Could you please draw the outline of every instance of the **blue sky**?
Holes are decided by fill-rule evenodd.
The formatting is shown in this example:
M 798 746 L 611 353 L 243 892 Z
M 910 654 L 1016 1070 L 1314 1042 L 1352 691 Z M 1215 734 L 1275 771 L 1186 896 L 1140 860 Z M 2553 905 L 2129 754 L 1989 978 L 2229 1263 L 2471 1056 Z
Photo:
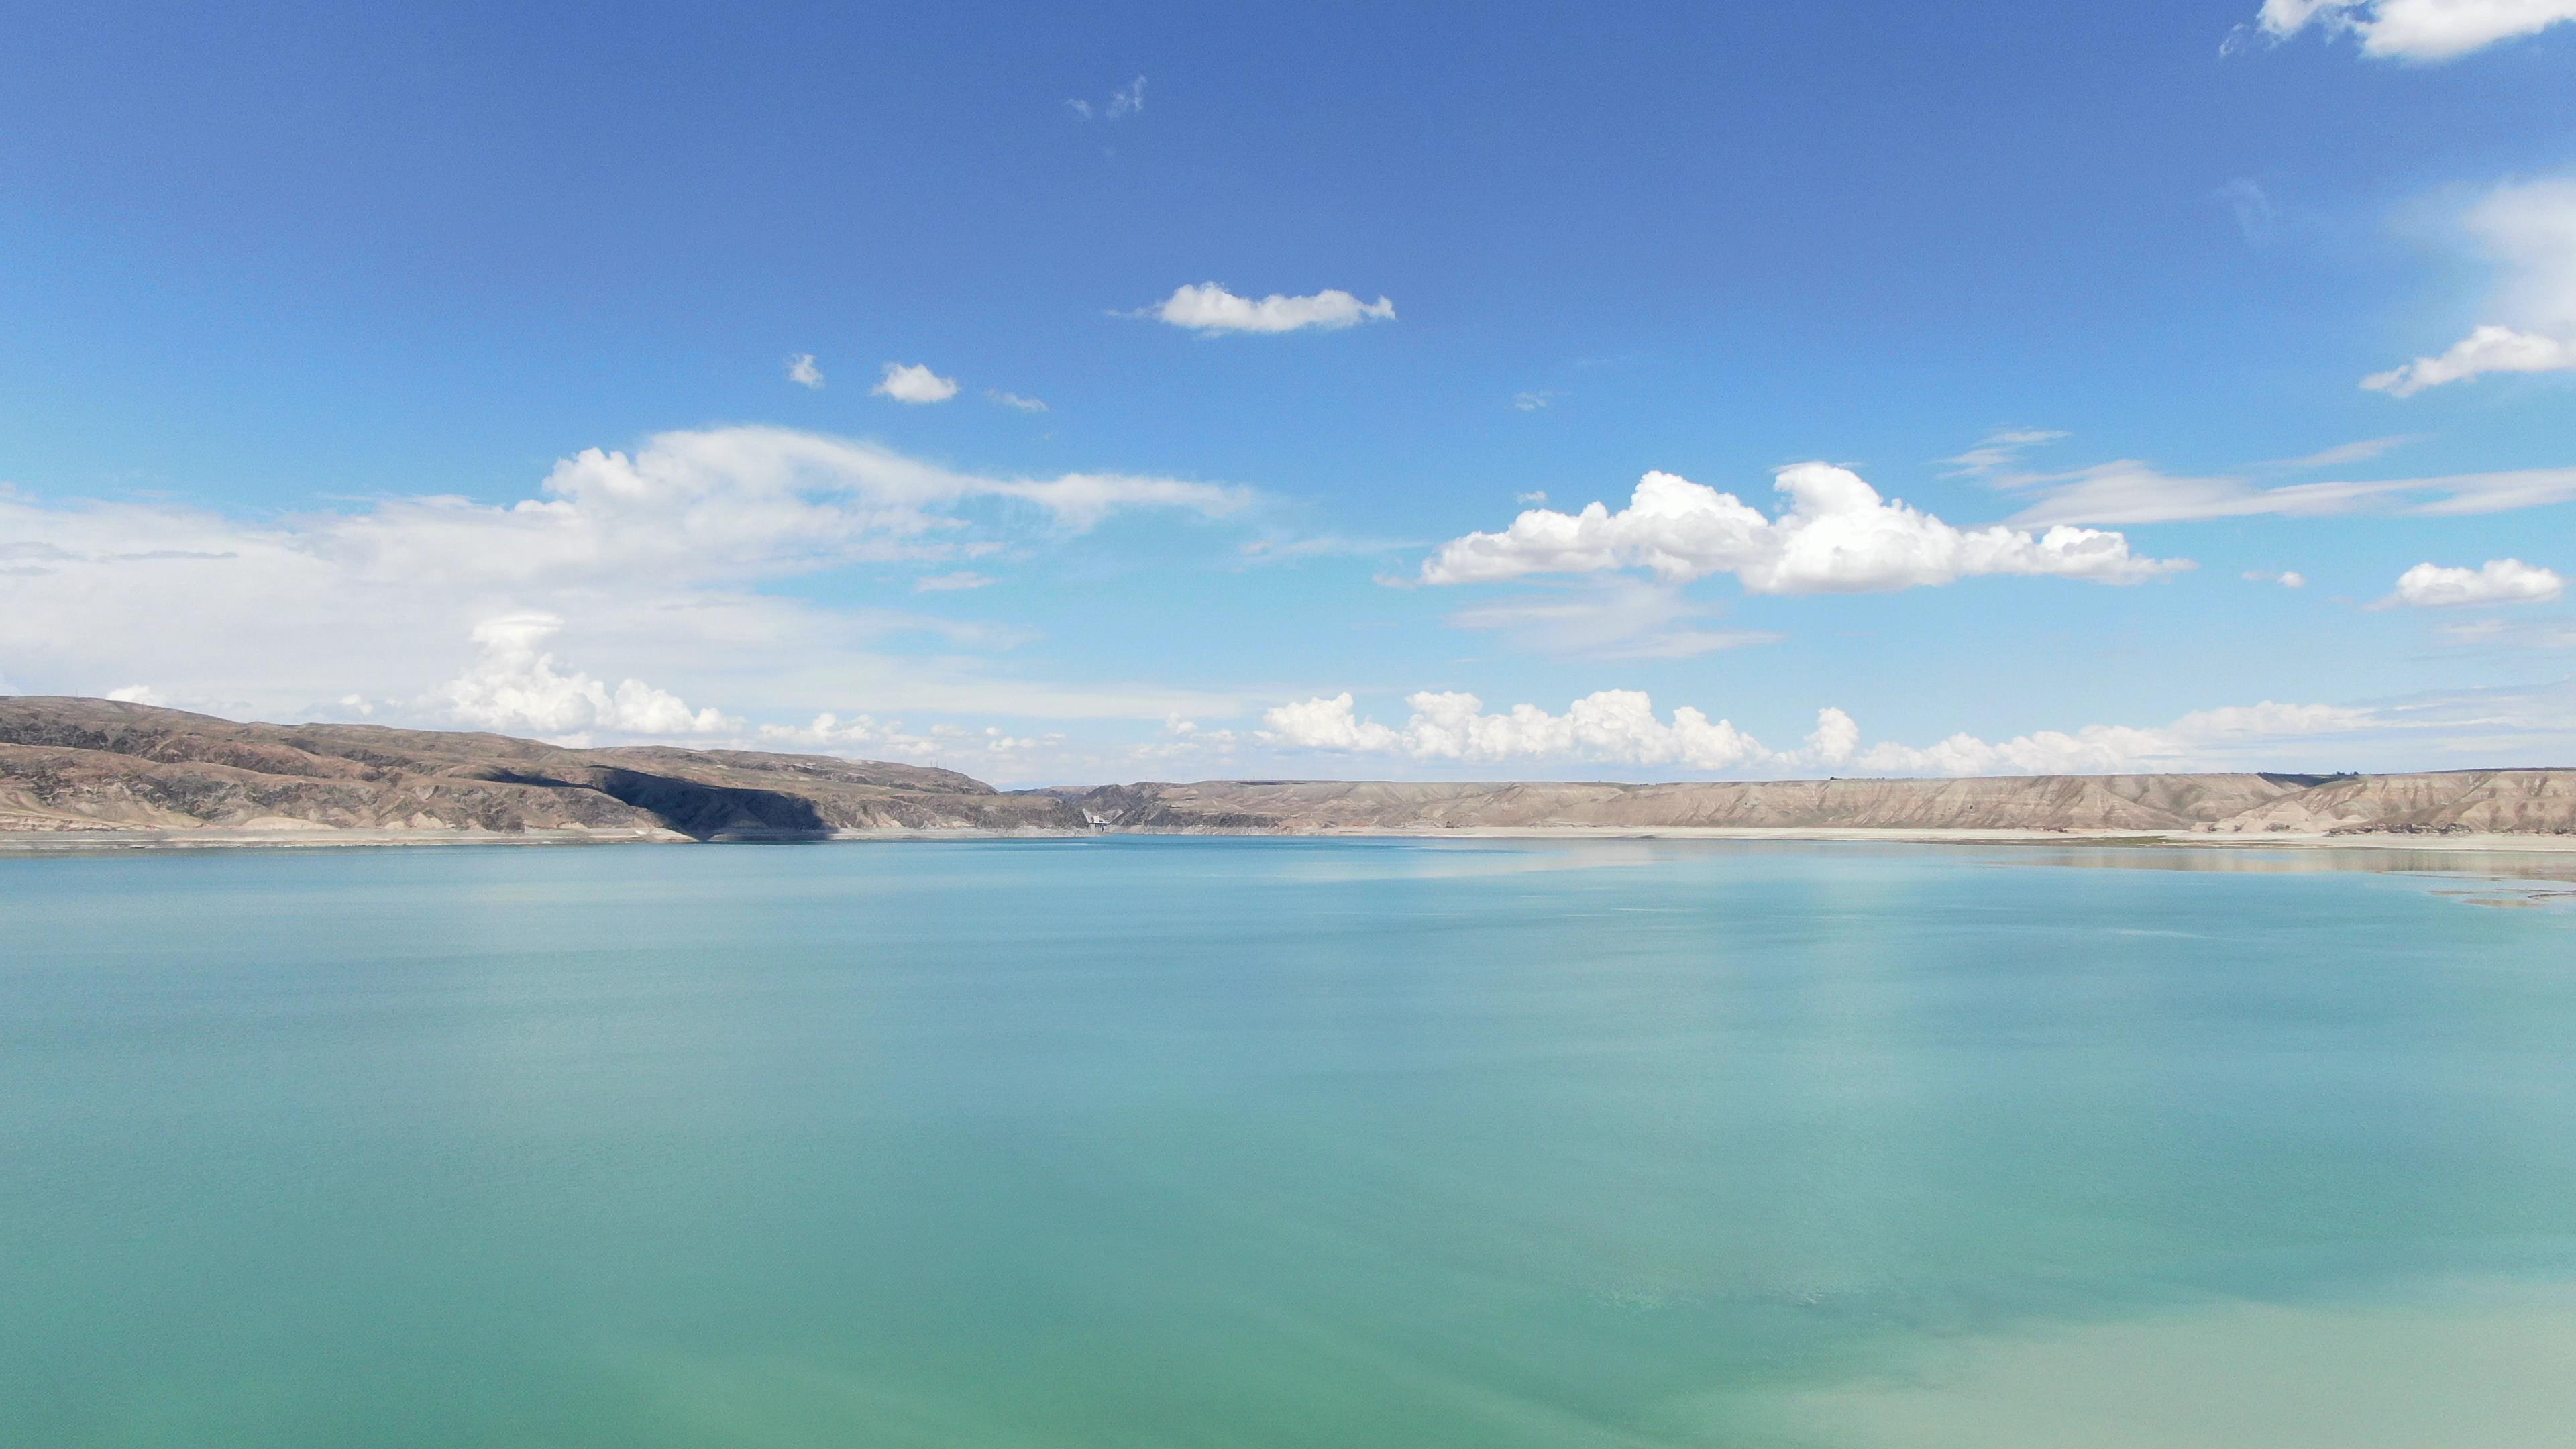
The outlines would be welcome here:
M 238 717 L 326 718 L 935 760 L 1009 783 L 1209 775 L 1620 776 L 2189 768 L 2420 768 L 2576 761 L 2576 530 L 2576 5 L 2550 0 L 2235 0 L 2166 6 L 1363 7 L 854 10 L 842 7 L 68 7 L 19 19 L 0 93 L 0 688 L 141 698 Z M 1774 477 L 1826 480 L 1799 516 Z M 1631 508 L 1645 474 L 1689 480 Z

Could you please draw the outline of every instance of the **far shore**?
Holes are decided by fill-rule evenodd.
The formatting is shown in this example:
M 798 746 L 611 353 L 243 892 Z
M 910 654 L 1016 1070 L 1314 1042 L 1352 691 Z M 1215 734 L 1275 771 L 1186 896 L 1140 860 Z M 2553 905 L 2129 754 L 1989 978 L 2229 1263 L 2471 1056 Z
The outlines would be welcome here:
M 1653 827 L 1553 825 L 1438 829 L 1341 828 L 1297 831 L 1100 832 L 1112 836 L 1470 840 L 1674 840 L 1999 846 L 2066 845 L 2284 850 L 2373 850 L 2478 856 L 2504 854 L 2576 854 L 2576 835 L 2544 834 L 2361 832 L 2348 833 L 1786 827 Z M 768 835 L 733 835 L 702 843 L 673 831 L 303 829 L 258 827 L 179 830 L 86 829 L 0 832 L 0 855 L 119 852 L 132 850 L 662 844 L 1053 839 L 1088 839 L 1094 835 L 1055 831 L 933 830 L 864 830 Z

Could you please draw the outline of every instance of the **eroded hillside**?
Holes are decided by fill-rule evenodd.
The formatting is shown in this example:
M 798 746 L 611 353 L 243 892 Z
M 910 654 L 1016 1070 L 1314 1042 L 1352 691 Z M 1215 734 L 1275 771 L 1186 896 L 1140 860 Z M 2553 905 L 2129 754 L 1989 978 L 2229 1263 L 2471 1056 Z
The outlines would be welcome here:
M 2042 831 L 2261 836 L 2378 832 L 2576 834 L 2576 771 L 2536 769 L 2372 776 L 2201 774 L 1665 783 L 1225 781 L 1003 792 L 955 771 L 816 756 L 665 748 L 574 749 L 492 734 L 413 731 L 370 726 L 246 724 L 156 707 L 85 699 L 0 696 L 0 831 L 305 829 L 522 833 L 544 831 L 671 839 L 772 838 L 897 831 L 1264 833 L 1433 832 L 1477 829 L 1734 829 L 1894 831 Z
M 696 838 L 810 835 L 853 830 L 1081 830 L 1079 813 L 1052 797 L 1003 793 L 955 771 L 812 756 L 657 748 L 571 749 L 492 734 L 409 731 L 362 725 L 243 724 L 174 710 L 88 699 L 0 697 L 0 830 L 266 828 L 651 834 Z

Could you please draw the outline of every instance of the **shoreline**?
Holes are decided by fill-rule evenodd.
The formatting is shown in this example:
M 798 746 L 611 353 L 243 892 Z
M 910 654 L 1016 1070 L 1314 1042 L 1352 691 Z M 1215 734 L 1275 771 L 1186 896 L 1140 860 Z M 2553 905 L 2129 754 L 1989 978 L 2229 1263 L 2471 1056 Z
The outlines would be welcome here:
M 984 840 L 1074 840 L 1110 837 L 1443 840 L 1641 840 L 1997 846 L 2070 846 L 2311 851 L 2352 850 L 2463 855 L 2576 854 L 2576 835 L 2499 833 L 2090 831 L 2039 829 L 1945 829 L 1878 827 L 1738 827 L 1549 825 L 1436 828 L 1337 827 L 1307 830 L 1108 831 L 1083 833 L 1045 830 L 909 829 L 722 835 L 705 841 L 669 830 L 595 831 L 568 830 L 492 831 L 244 828 L 179 830 L 84 829 L 0 832 L 0 856 L 246 849 L 364 849 L 409 847 L 910 842 Z

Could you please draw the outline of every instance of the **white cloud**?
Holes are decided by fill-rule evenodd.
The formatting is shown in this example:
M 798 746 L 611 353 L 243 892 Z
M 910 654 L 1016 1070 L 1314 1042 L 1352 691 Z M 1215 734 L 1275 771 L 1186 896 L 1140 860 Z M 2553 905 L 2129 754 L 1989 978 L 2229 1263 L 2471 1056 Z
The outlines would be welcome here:
M 629 677 L 612 689 L 586 673 L 561 673 L 541 644 L 563 629 L 561 618 L 533 612 L 490 619 L 477 624 L 471 633 L 481 658 L 440 690 L 446 710 L 460 723 L 500 731 L 525 730 L 556 738 L 596 730 L 632 735 L 706 735 L 744 728 L 712 707 L 692 712 L 679 697 Z
M 825 385 L 825 378 L 812 352 L 793 355 L 789 360 L 786 374 L 787 380 L 813 390 L 821 390 Z
M 2510 650 L 2540 650 L 2555 651 L 2576 649 L 2576 624 L 2562 618 L 2514 621 L 2496 618 L 2437 625 L 2436 633 L 2452 644 Z
M 1533 390 L 1516 393 L 1513 400 L 1513 405 L 1516 410 L 1527 411 L 1545 410 L 1559 394 L 1553 391 Z
M 2441 607 L 2503 603 L 2536 603 L 2552 601 L 2564 593 L 2565 581 L 2556 571 L 2510 558 L 2487 561 L 2481 568 L 2447 567 L 2427 562 L 2408 569 L 2398 578 L 2394 593 L 2380 603 L 2384 606 Z
M 1242 565 L 1255 566 L 1289 564 L 1309 559 L 1332 557 L 1363 557 L 1410 550 L 1419 547 L 1418 541 L 1322 534 L 1302 537 L 1278 536 L 1248 540 L 1237 548 Z
M 2576 369 L 2576 178 L 2503 185 L 2463 212 L 2458 225 L 2475 249 L 2495 263 L 2506 280 L 2489 305 L 2504 320 L 2481 324 L 2447 350 L 2364 378 L 2360 386 L 2404 398 L 2433 387 L 2495 373 L 2535 373 Z
M 2576 17 L 2576 0 L 2265 0 L 2254 25 L 2274 41 L 2288 38 L 2313 25 L 2334 33 L 2357 34 L 2363 53 L 2375 57 L 2427 63 L 2453 59 L 2504 41 L 2531 35 Z
M 2248 245 L 2260 247 L 2271 241 L 2276 225 L 2276 210 L 2268 195 L 2256 180 L 2241 177 L 2233 179 L 2217 190 L 2214 196 L 2228 206 L 2242 237 Z
M 2576 343 L 2491 325 L 2482 325 L 2441 354 L 2421 357 L 2401 366 L 2365 377 L 2360 385 L 2365 390 L 2382 391 L 2404 399 L 2432 387 L 2494 373 L 2538 373 L 2576 368 Z
M 1275 294 L 1256 300 L 1235 295 L 1216 282 L 1183 286 L 1148 313 L 1168 324 L 1209 333 L 1231 332 L 1282 333 L 1306 328 L 1341 329 L 1369 320 L 1394 320 L 1395 312 L 1392 302 L 1383 296 L 1371 304 L 1348 292 L 1330 289 L 1306 297 Z
M 948 749 L 943 739 L 906 731 L 899 720 L 880 721 L 870 714 L 860 714 L 846 718 L 834 712 L 823 712 L 804 725 L 765 724 L 758 727 L 755 737 L 759 748 L 792 752 L 819 752 L 847 756 L 924 762 Z
M 2319 516 L 2375 510 L 2433 516 L 2485 514 L 2576 501 L 2576 466 L 2381 480 L 2331 480 L 2265 487 L 2235 475 L 2177 476 L 2137 460 L 2119 460 L 2062 473 L 2009 476 L 1996 480 L 1999 487 L 2034 494 L 2037 500 L 2011 520 L 2026 527 L 2073 523 L 2104 525 L 2150 523 L 2267 515 Z
M 1574 701 L 1561 716 L 1524 704 L 1500 714 L 1487 714 L 1474 694 L 1421 692 L 1407 698 L 1413 714 L 1400 730 L 1357 717 L 1351 693 L 1278 706 L 1263 715 L 1262 742 L 1297 748 L 1401 755 L 1423 760 L 1494 762 L 1528 759 L 1646 765 L 1680 765 L 1709 772 L 1732 769 L 1768 758 L 1760 743 L 1723 720 L 1713 721 L 1688 706 L 1675 711 L 1669 725 L 1657 717 L 1647 693 L 1607 689 Z
M 1048 404 L 1041 400 L 1018 395 L 1007 391 L 988 389 L 984 396 L 998 405 L 1029 412 L 1045 412 L 1049 410 Z
M 1840 708 L 1828 707 L 1819 711 L 1816 729 L 1807 737 L 1806 756 L 1819 765 L 1839 765 L 1849 760 L 1858 748 L 1861 730 L 1854 718 Z
M 1777 642 L 1784 636 L 1766 631 L 1713 629 L 1695 626 L 1713 611 L 1689 602 L 1677 586 L 1625 578 L 1610 578 L 1574 587 L 1480 604 L 1452 613 L 1446 621 L 1456 628 L 1505 631 L 1517 645 L 1550 654 L 1601 659 L 1684 658 L 1727 649 Z
M 2304 575 L 2295 571 L 2248 570 L 2240 576 L 2247 581 L 2276 584 L 2284 588 L 2293 589 L 2303 588 L 2308 581 Z
M 2064 439 L 2070 435 L 2061 431 L 2021 428 L 2007 428 L 1992 431 L 1975 447 L 1962 454 L 1942 461 L 1953 466 L 1944 476 L 1985 478 L 1999 474 L 2017 464 L 2021 456 L 2031 449 Z
M 776 581 L 853 564 L 919 563 L 958 568 L 1141 508 L 1220 517 L 1251 505 L 1250 490 L 1176 479 L 1099 473 L 1030 478 L 960 473 L 854 440 L 768 427 L 657 434 L 634 452 L 589 450 L 562 461 L 528 498 L 497 503 L 419 496 L 281 518 L 242 519 L 161 501 L 43 503 L 0 487 L 0 667 L 23 687 L 84 695 L 143 679 L 170 698 L 282 718 L 334 712 L 343 696 L 420 701 L 475 662 L 469 631 L 490 619 L 541 612 L 567 621 L 553 647 L 573 658 L 633 660 L 630 670 L 680 694 L 719 693 L 728 710 L 801 710 L 855 698 L 875 708 L 973 712 L 991 717 L 1159 719 L 1174 709 L 1221 718 L 1241 702 L 1203 691 L 1121 685 L 1064 687 L 976 659 L 1021 637 L 1007 630 L 761 592 Z M 926 630 L 955 646 L 936 657 L 880 652 L 885 637 Z
M 2008 774 L 2124 773 L 2228 766 L 2247 745 L 2270 750 L 2285 742 L 2349 734 L 2382 722 L 2372 711 L 2332 706 L 2267 703 L 2194 712 L 2162 728 L 2091 724 L 2075 732 L 2039 731 L 1994 744 L 1962 732 L 1921 749 L 1887 742 L 1858 753 L 1857 764 L 1875 774 L 1973 776 Z
M 2253 471 L 2272 473 L 2299 472 L 2372 460 L 2401 447 L 2426 440 L 2427 434 L 2402 434 L 2360 440 L 2331 447 L 2303 456 L 2253 465 Z
M 2274 702 L 2193 712 L 2160 729 L 2094 724 L 2073 732 L 2038 731 L 1994 744 L 1962 732 L 1924 748 L 1886 742 L 1862 749 L 1862 730 L 1849 713 L 1830 707 L 1819 711 L 1815 728 L 1797 751 L 1772 751 L 1729 723 L 1685 706 L 1664 723 L 1642 691 L 1608 690 L 1577 700 L 1560 716 L 1526 704 L 1489 714 L 1473 694 L 1424 692 L 1408 697 L 1408 722 L 1397 728 L 1360 716 L 1351 694 L 1312 698 L 1268 710 L 1257 739 L 1276 747 L 1398 757 L 1421 762 L 1607 764 L 1774 777 L 1853 767 L 1868 775 L 1912 776 L 2137 772 L 2239 766 L 2244 755 L 2299 741 L 2344 737 L 2389 723 L 2373 710 Z
M 972 571 L 958 571 L 950 573 L 927 576 L 917 579 L 914 586 L 916 592 L 947 592 L 979 589 L 997 582 L 992 577 Z
M 134 684 L 108 690 L 103 697 L 112 701 L 132 703 L 154 706 L 166 706 L 170 700 L 160 692 L 147 684 Z
M 2060 525 L 2039 536 L 2003 526 L 1964 530 L 1880 495 L 1851 471 L 1818 462 L 1780 469 L 1776 485 L 1791 505 L 1776 521 L 1735 497 L 1662 471 L 1644 475 L 1627 507 L 1615 513 L 1597 501 L 1577 515 L 1539 508 L 1522 512 L 1504 532 L 1470 534 L 1442 546 L 1422 567 L 1422 581 L 1433 584 L 1481 582 L 1544 573 L 1582 574 L 1644 567 L 1670 583 L 1725 571 L 1736 574 L 1749 592 L 1767 594 L 1882 591 L 1948 583 L 1963 577 L 2000 574 L 2051 575 L 2118 584 L 2135 583 L 2190 566 L 2187 562 L 2134 558 L 2123 535 Z
M 884 365 L 883 379 L 871 392 L 909 404 L 931 404 L 948 400 L 957 394 L 959 387 L 955 379 L 939 376 L 925 365 L 889 362 Z
M 1106 102 L 1096 107 L 1087 99 L 1069 99 L 1066 105 L 1085 121 L 1097 118 L 1113 121 L 1142 111 L 1145 107 L 1146 77 L 1139 75 L 1126 86 L 1112 92 Z

